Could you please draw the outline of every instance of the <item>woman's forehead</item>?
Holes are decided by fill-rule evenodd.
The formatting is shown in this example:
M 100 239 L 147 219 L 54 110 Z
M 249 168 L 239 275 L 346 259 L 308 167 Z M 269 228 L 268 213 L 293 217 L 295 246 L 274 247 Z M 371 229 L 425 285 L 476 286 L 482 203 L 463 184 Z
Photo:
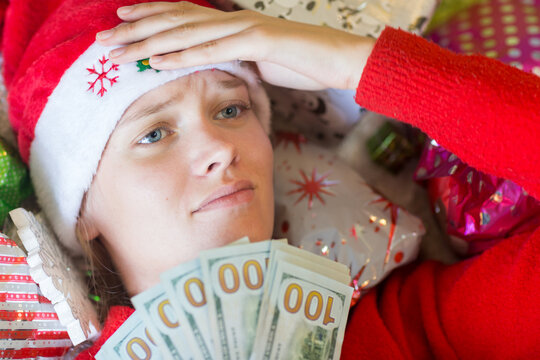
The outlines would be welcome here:
M 123 123 L 130 122 L 138 118 L 145 117 L 158 112 L 171 105 L 182 101 L 186 94 L 190 94 L 201 95 L 205 92 L 217 92 L 225 90 L 238 89 L 244 88 L 248 90 L 247 84 L 241 79 L 223 71 L 211 69 L 199 72 L 195 72 L 186 76 L 179 78 L 164 84 L 146 93 L 133 102 L 126 110 L 120 121 L 119 125 Z

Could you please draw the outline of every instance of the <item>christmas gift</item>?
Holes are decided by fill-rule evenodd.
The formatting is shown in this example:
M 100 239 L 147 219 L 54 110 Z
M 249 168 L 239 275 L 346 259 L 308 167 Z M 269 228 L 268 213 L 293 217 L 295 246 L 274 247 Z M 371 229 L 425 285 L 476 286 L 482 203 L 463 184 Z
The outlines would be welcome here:
M 447 22 L 454 16 L 459 13 L 464 11 L 471 6 L 479 3 L 484 0 L 441 0 L 439 5 L 436 10 L 426 30 L 427 33 L 429 33 L 434 29 Z
M 428 180 L 430 196 L 435 212 L 439 214 L 447 233 L 452 237 L 453 245 L 458 252 L 471 255 L 481 252 L 507 237 L 532 230 L 540 226 L 540 202 L 527 194 L 521 187 L 509 180 L 503 179 L 477 171 L 463 163 L 453 154 L 438 145 L 434 140 L 427 144 L 418 166 L 415 176 L 417 180 Z
M 80 270 L 57 240 L 44 219 L 22 208 L 11 210 L 10 215 L 17 230 L 17 234 L 24 249 L 27 254 L 26 262 L 28 267 L 28 271 L 33 280 L 40 286 L 41 291 L 53 308 L 58 320 L 64 326 L 73 344 L 77 345 L 98 335 L 100 327 L 95 310 L 89 298 L 85 282 Z
M 20 159 L 16 151 L 11 148 L 4 140 L 0 138 L 0 224 L 2 224 L 8 215 L 9 211 L 19 206 L 21 201 L 30 196 L 33 192 L 27 168 Z
M 421 0 L 412 2 L 405 0 L 323 0 L 315 1 L 309 0 L 305 1 L 299 0 L 262 0 L 258 1 L 246 0 L 214 0 L 219 7 L 230 9 L 236 6 L 242 8 L 258 11 L 267 15 L 305 23 L 328 26 L 364 36 L 378 37 L 386 24 L 418 33 L 422 32 L 427 25 L 437 5 L 437 0 Z
M 391 270 L 415 259 L 424 229 L 422 222 L 417 218 L 372 190 L 356 172 L 339 159 L 334 153 L 308 141 L 304 136 L 292 133 L 278 133 L 275 151 L 275 188 L 276 212 L 274 236 L 287 238 L 294 245 L 347 265 L 351 269 L 352 285 L 356 289 L 352 299 L 357 300 L 364 290 L 372 287 L 382 280 Z
M 421 153 L 423 145 L 425 141 L 425 135 L 420 131 L 407 124 L 391 122 L 389 118 L 385 123 L 383 123 L 373 135 L 368 139 L 366 143 L 369 154 L 373 161 L 394 174 L 399 172 L 409 160 L 417 156 Z
M 4 234 L 0 234 L 0 359 L 24 359 L 33 358 L 62 359 L 72 344 L 68 335 L 66 327 L 60 322 L 53 305 L 43 294 L 39 286 L 31 275 L 32 271 L 24 251 L 13 241 Z
M 540 0 L 510 0 L 506 1 L 492 0 L 487 0 L 473 6 L 455 16 L 448 22 L 434 30 L 430 37 L 435 42 L 454 51 L 468 54 L 479 53 L 497 59 L 526 71 L 540 75 Z

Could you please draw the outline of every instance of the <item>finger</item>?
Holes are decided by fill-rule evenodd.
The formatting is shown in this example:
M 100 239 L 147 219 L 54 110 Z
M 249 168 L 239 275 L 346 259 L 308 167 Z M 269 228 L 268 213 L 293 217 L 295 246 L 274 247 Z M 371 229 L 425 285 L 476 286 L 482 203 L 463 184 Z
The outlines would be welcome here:
M 207 65 L 236 60 L 255 61 L 262 57 L 262 53 L 259 48 L 250 50 L 245 46 L 246 42 L 252 39 L 250 33 L 247 32 L 213 41 L 182 51 L 160 56 L 154 56 L 150 58 L 150 63 L 151 67 L 157 70 L 167 70 L 187 67 Z M 314 79 L 307 74 L 303 74 L 297 71 L 275 64 L 260 61 L 256 63 L 264 70 L 262 74 L 262 79 L 275 85 L 306 90 L 320 90 L 329 87 Z M 268 78 L 264 73 L 273 72 L 272 77 Z
M 235 60 L 256 61 L 259 56 L 264 56 L 263 51 L 253 51 L 254 47 L 245 45 L 249 44 L 250 36 L 245 32 L 226 37 L 209 41 L 182 51 L 164 55 L 150 57 L 150 64 L 154 69 L 161 70 L 165 70 L 226 62 Z
M 102 44 L 108 46 L 112 45 L 125 44 L 142 40 L 154 34 L 161 32 L 190 21 L 201 21 L 205 19 L 211 19 L 212 15 L 207 12 L 192 8 L 191 6 L 181 6 L 177 3 L 162 3 L 175 6 L 173 7 L 169 6 L 157 7 L 166 11 L 156 12 L 148 12 L 147 16 L 137 19 L 131 19 L 131 22 L 125 22 L 112 29 L 100 32 L 96 35 L 96 39 Z M 146 4 L 141 4 L 136 6 L 148 5 Z
M 136 21 L 146 17 L 156 15 L 165 12 L 178 10 L 182 8 L 185 9 L 190 7 L 191 2 L 147 2 L 149 3 L 144 3 L 121 7 L 117 9 L 117 14 L 121 19 L 125 21 L 130 22 Z
M 282 87 L 313 91 L 326 89 L 328 87 L 324 84 L 317 81 L 310 76 L 307 76 L 283 66 L 273 63 L 257 61 L 257 66 L 261 74 L 261 77 L 265 82 Z
M 193 23 L 189 23 L 178 26 L 174 28 L 154 35 L 142 41 L 131 44 L 119 49 L 115 50 L 110 53 L 111 58 L 117 63 L 125 63 L 147 58 L 153 55 L 160 54 L 164 54 L 184 50 L 202 44 L 224 37 L 230 36 L 241 32 L 251 25 L 250 24 L 234 21 L 230 18 L 228 21 Z

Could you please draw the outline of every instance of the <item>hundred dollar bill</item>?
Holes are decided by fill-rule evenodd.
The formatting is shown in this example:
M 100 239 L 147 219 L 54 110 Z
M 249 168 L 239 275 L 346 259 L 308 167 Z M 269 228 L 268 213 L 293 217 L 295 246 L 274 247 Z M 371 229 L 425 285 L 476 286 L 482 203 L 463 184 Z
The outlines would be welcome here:
M 270 262 L 268 266 L 267 280 L 264 285 L 264 293 L 262 306 L 266 309 L 265 297 L 271 287 L 274 273 L 278 262 L 284 261 L 292 262 L 303 267 L 326 276 L 347 285 L 350 283 L 350 269 L 345 265 L 316 254 L 306 251 L 294 246 L 288 245 L 287 242 L 273 245 L 270 255 Z
M 149 331 L 136 310 L 116 331 L 105 343 L 96 355 L 96 359 L 101 360 L 134 360 L 139 359 L 158 360 L 162 360 L 163 358 Z
M 275 276 L 277 265 L 281 262 L 289 262 L 349 286 L 351 280 L 349 272 L 349 268 L 345 265 L 326 258 L 287 244 L 276 244 L 279 246 L 274 246 L 270 255 L 270 262 L 267 272 L 264 287 L 263 296 L 261 302 L 261 309 L 267 309 L 270 296 L 270 292 Z M 266 328 L 264 322 L 269 319 L 264 317 L 259 319 L 256 334 L 255 347 L 260 347 L 265 340 L 263 335 L 259 332 Z
M 279 246 L 274 246 L 270 255 L 270 262 L 268 268 L 267 280 L 264 285 L 263 307 L 266 308 L 265 300 L 267 299 L 266 295 L 271 287 L 277 264 L 282 261 L 295 263 L 295 264 L 311 270 L 325 276 L 329 277 L 346 285 L 350 284 L 350 269 L 345 265 L 316 254 L 301 249 L 297 247 L 286 244 L 279 244 Z
M 265 328 L 262 334 L 264 341 L 263 345 L 256 348 L 252 359 L 339 359 L 353 289 L 344 284 L 294 264 L 282 261 L 277 263 L 265 317 Z
M 208 304 L 208 311 L 214 343 L 216 358 L 225 360 L 235 359 L 248 359 L 253 346 L 268 257 L 273 243 L 280 242 L 269 240 L 250 244 L 219 248 L 201 252 L 200 257 L 204 283 Z
M 281 261 L 290 262 L 294 260 L 296 264 L 300 265 L 300 262 L 306 265 L 301 265 L 301 266 L 312 270 L 347 285 L 351 282 L 350 269 L 344 264 L 338 262 L 288 244 L 282 244 L 282 246 L 274 247 L 270 256 L 271 260 L 270 267 Z
M 172 269 L 161 274 L 161 282 L 172 305 L 177 314 L 187 338 L 193 350 L 195 357 L 199 359 L 210 360 L 214 358 L 214 347 L 208 314 L 208 308 L 203 284 L 200 260 L 198 259 L 179 265 Z
M 193 354 L 182 329 L 184 325 L 179 322 L 178 318 L 161 283 L 155 286 L 133 297 L 131 300 L 136 310 L 139 312 L 140 316 L 152 334 L 155 334 L 155 341 L 162 353 L 164 359 L 175 360 L 179 360 L 194 359 Z

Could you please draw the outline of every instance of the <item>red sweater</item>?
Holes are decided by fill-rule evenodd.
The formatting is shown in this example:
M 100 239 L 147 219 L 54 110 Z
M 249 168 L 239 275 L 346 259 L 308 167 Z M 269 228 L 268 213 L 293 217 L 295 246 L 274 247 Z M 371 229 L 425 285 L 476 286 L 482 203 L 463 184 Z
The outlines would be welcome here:
M 480 255 L 450 266 L 430 261 L 398 269 L 373 291 L 364 296 L 351 312 L 342 351 L 342 359 L 420 359 L 431 358 L 454 359 L 527 359 L 540 357 L 540 229 L 507 239 Z M 357 90 L 357 103 L 371 110 L 396 118 L 420 128 L 467 163 L 482 171 L 513 180 L 540 199 L 540 78 L 484 57 L 456 55 L 418 37 L 402 31 L 387 28 L 381 35 L 367 63 Z M 80 359 L 92 358 L 102 344 L 132 312 L 131 308 L 115 307 L 111 311 L 101 338 L 89 351 L 79 355 Z

